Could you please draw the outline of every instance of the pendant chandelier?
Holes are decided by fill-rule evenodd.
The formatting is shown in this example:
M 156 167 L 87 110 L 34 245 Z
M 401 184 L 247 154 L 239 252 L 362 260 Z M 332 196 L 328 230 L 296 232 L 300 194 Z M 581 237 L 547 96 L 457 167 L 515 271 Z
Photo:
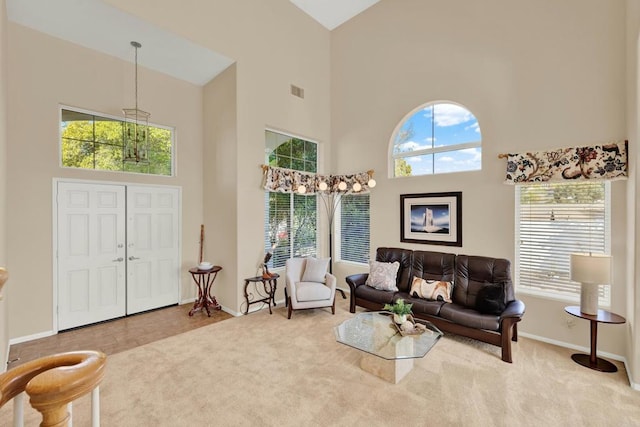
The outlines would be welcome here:
M 135 108 L 127 108 L 123 109 L 125 120 L 123 128 L 124 149 L 123 158 L 124 162 L 149 164 L 148 151 L 148 120 L 151 113 L 138 109 L 138 50 L 141 46 L 140 42 L 132 41 L 130 43 L 135 49 Z

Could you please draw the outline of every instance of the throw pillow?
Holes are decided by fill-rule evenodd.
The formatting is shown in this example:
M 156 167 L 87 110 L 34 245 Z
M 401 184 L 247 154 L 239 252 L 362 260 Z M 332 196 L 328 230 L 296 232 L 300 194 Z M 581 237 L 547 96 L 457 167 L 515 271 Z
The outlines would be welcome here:
M 452 282 L 431 280 L 426 280 L 422 278 L 414 276 L 410 292 L 410 295 L 420 298 L 430 300 L 441 301 L 450 303 L 452 302 L 451 297 L 453 286 Z
M 481 288 L 476 296 L 476 310 L 484 314 L 489 314 L 500 315 L 506 307 L 506 302 L 505 283 L 493 283 L 485 282 L 484 286 Z
M 398 291 L 396 283 L 397 274 L 399 269 L 400 263 L 396 261 L 392 263 L 387 263 L 375 261 L 370 261 L 370 272 L 365 284 L 379 290 L 392 291 Z
M 302 282 L 318 282 L 325 283 L 325 276 L 328 270 L 329 258 L 323 259 L 319 259 L 311 257 L 306 258 L 305 269 L 302 278 Z

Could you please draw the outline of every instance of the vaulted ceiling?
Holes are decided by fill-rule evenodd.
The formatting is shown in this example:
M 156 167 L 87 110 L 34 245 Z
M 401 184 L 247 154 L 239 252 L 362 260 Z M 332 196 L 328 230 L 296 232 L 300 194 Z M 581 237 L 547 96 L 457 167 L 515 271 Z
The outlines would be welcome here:
M 147 41 L 141 48 L 138 61 L 140 65 L 198 85 L 204 85 L 232 63 L 232 59 L 162 29 L 99 0 L 7 0 L 7 13 L 9 20 L 50 35 L 127 61 L 133 61 L 132 48 L 129 43 L 134 40 L 143 40 Z M 380 0 L 289 0 L 295 5 L 331 31 Z M 97 16 L 101 19 L 86 19 Z

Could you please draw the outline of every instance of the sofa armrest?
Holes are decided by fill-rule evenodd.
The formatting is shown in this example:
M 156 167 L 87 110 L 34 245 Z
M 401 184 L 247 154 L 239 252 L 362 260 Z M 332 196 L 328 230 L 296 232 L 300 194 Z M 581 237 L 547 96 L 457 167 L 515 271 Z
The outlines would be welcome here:
M 505 309 L 500 316 L 501 320 L 505 318 L 521 318 L 525 311 L 525 305 L 523 301 L 517 300 L 513 300 L 508 303 Z
M 345 279 L 350 288 L 350 312 L 355 314 L 356 310 L 356 288 L 365 284 L 369 274 L 367 273 L 363 273 L 359 274 L 356 274 L 348 276 Z
M 352 295 L 358 286 L 364 285 L 368 277 L 368 273 L 363 273 L 359 274 L 356 274 L 348 276 L 345 279 L 351 290 Z

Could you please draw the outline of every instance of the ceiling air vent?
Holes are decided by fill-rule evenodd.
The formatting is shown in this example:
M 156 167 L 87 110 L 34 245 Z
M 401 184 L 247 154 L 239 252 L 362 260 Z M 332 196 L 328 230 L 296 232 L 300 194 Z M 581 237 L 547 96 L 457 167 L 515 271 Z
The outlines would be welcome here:
M 297 97 L 304 99 L 304 89 L 299 87 L 292 84 L 291 85 L 291 94 Z

